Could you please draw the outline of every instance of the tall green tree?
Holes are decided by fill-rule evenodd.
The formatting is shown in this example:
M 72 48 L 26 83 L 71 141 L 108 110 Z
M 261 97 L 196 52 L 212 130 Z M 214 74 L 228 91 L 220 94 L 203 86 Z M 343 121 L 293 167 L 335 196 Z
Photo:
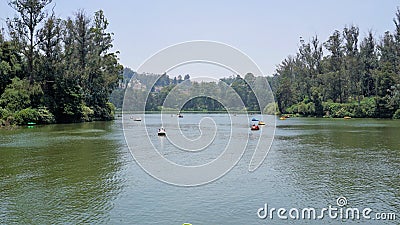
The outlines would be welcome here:
M 118 62 L 117 53 L 110 52 L 111 48 L 113 47 L 112 42 L 113 41 L 112 36 L 113 34 L 107 31 L 109 23 L 105 16 L 103 11 L 101 10 L 95 12 L 94 21 L 89 30 L 90 39 L 89 43 L 89 55 L 90 57 L 88 61 L 88 78 L 86 81 L 86 86 L 88 90 L 86 96 L 86 104 L 90 107 L 95 109 L 95 116 L 102 119 L 113 119 L 107 107 L 108 98 L 114 88 L 116 88 L 118 81 L 122 76 L 123 67 Z
M 343 80 L 345 84 L 344 95 L 345 97 L 350 96 L 354 99 L 360 100 L 358 95 L 361 95 L 362 90 L 361 85 L 361 76 L 360 55 L 358 50 L 358 46 L 359 28 L 355 26 L 346 27 L 346 26 L 343 31 L 344 41 L 345 41 L 344 46 L 344 50 L 345 54 L 343 66 L 344 66 L 344 73 L 346 76 Z
M 395 65 L 397 65 L 394 72 L 398 75 L 396 78 L 398 83 L 399 81 L 400 83 L 400 8 L 397 8 L 397 9 L 394 20 L 393 18 L 393 21 L 395 25 L 394 39 L 395 45 L 395 53 L 397 57 L 396 58 Z
M 295 57 L 288 57 L 277 67 L 275 76 L 268 79 L 275 94 L 280 111 L 285 112 L 289 111 L 306 115 L 322 115 L 331 113 L 339 117 L 344 115 L 359 116 L 381 117 L 390 118 L 399 107 L 400 73 L 400 9 L 398 8 L 394 19 L 395 29 L 394 33 L 387 31 L 380 40 L 376 40 L 370 30 L 359 44 L 359 28 L 353 25 L 344 27 L 343 31 L 335 30 L 323 45 L 328 54 L 324 57 L 322 47 L 318 47 L 317 38 L 308 43 L 301 39 L 299 50 Z
M 294 92 L 295 90 L 293 85 L 295 82 L 296 78 L 296 74 L 294 73 L 295 67 L 295 60 L 293 57 L 289 56 L 288 58 L 284 59 L 282 63 L 278 66 L 277 70 L 277 74 L 279 74 L 280 78 L 278 87 L 276 89 L 276 94 L 275 94 L 278 105 L 279 111 L 284 112 L 285 112 L 286 108 L 296 103 L 297 103 L 296 100 Z
M 111 92 L 117 85 L 123 68 L 118 61 L 117 52 L 111 52 L 113 34 L 107 31 L 109 24 L 102 10 L 95 13 L 93 18 L 89 18 L 84 11 L 80 10 L 71 18 L 64 20 L 56 17 L 54 11 L 49 17 L 45 8 L 51 3 L 51 0 L 13 0 L 8 3 L 18 13 L 15 17 L 7 20 L 10 40 L 5 40 L 1 31 L 0 36 L 0 87 L 1 107 L 7 110 L 29 111 L 33 115 L 46 115 L 37 118 L 46 118 L 41 121 L 54 121 L 54 117 L 57 122 L 79 122 L 83 120 L 103 119 L 112 119 L 114 106 L 108 102 Z M 20 91 L 24 104 L 19 104 L 16 99 Z M 27 91 L 22 91 L 25 87 Z
M 34 69 L 35 59 L 35 55 L 36 47 L 38 43 L 36 36 L 36 32 L 40 23 L 46 18 L 47 14 L 45 7 L 51 3 L 51 0 L 13 0 L 8 3 L 18 14 L 12 19 L 8 19 L 7 22 L 11 37 L 13 38 L 13 40 L 19 44 L 22 51 L 27 60 L 27 71 L 29 79 L 31 84 L 33 84 L 35 80 L 35 73 Z
M 378 59 L 376 46 L 376 42 L 373 36 L 372 31 L 369 31 L 367 35 L 361 43 L 360 48 L 360 56 L 361 72 L 362 96 L 369 97 L 375 94 L 375 86 L 373 77 L 373 73 L 376 68 L 377 70 L 378 63 Z
M 339 100 L 340 104 L 344 102 L 344 93 L 343 95 L 344 87 L 344 81 L 342 67 L 344 54 L 343 49 L 342 42 L 343 44 L 343 39 L 339 31 L 337 29 L 329 38 L 324 44 L 325 48 L 332 54 L 328 57 L 329 65 L 329 69 L 333 74 L 331 82 L 334 84 L 332 92 L 333 96 L 332 96 L 334 101 Z
M 23 65 L 22 58 L 19 53 L 16 45 L 12 42 L 4 39 L 4 36 L 2 32 L 0 32 L 0 95 L 3 93 L 7 85 L 9 85 L 14 77 L 23 77 L 22 71 Z
M 323 51 L 318 39 L 318 36 L 314 36 L 310 43 L 306 43 L 303 39 L 300 40 L 300 44 L 299 51 L 297 55 L 298 60 L 297 73 L 298 74 L 297 79 L 300 84 L 298 89 L 302 91 L 300 94 L 303 98 L 307 97 L 311 100 L 311 87 L 318 84 L 317 76 L 322 72 L 321 62 L 323 57 Z
M 56 103 L 57 99 L 55 97 L 56 87 L 55 83 L 63 73 L 62 61 L 63 55 L 62 48 L 63 28 L 61 19 L 55 17 L 54 12 L 50 17 L 46 19 L 42 28 L 38 30 L 38 35 L 39 43 L 38 47 L 42 54 L 38 56 L 39 64 L 39 70 L 37 80 L 42 84 L 42 88 L 44 93 L 44 105 L 54 112 L 57 104 Z

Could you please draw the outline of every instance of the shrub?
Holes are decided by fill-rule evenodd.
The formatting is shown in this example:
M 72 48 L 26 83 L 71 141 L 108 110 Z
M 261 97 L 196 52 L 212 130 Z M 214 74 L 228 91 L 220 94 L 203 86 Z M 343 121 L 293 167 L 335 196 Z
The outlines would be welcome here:
M 93 119 L 94 111 L 89 107 L 83 104 L 82 105 L 82 120 L 85 121 L 92 121 Z
M 115 116 L 115 109 L 116 109 L 114 105 L 110 102 L 107 102 L 106 105 L 106 112 L 105 119 L 109 120 L 113 120 Z
M 367 98 L 363 98 L 360 102 L 355 101 L 348 103 L 335 103 L 331 101 L 326 102 L 322 102 L 322 110 L 320 107 L 319 103 L 310 102 L 308 99 L 304 99 L 303 101 L 286 108 L 286 112 L 291 114 L 312 115 L 320 116 L 324 114 L 329 117 L 341 118 L 345 116 L 358 117 L 360 118 L 365 117 L 375 118 L 373 117 L 383 117 L 387 118 L 394 117 L 394 112 L 393 107 L 388 106 L 387 100 L 380 98 L 371 97 Z
M 38 122 L 44 124 L 48 124 L 55 123 L 55 118 L 53 114 L 45 107 L 40 107 L 38 110 Z
M 287 108 L 285 111 L 290 114 L 300 114 L 304 116 L 316 115 L 315 114 L 315 105 L 313 102 L 309 102 L 306 98 L 305 100 L 299 103 L 293 105 Z
M 397 109 L 393 116 L 393 119 L 400 119 L 400 109 Z
M 309 115 L 315 115 L 315 104 L 312 102 L 310 102 L 306 104 L 306 114 Z
M 6 118 L 11 114 L 10 111 L 9 111 L 6 109 L 4 109 L 0 107 L 0 119 L 3 119 L 1 118 L 5 119 Z
M 7 85 L 7 87 L 4 91 L 0 98 L 0 105 L 9 110 L 10 111 L 15 112 L 23 109 L 27 107 L 31 104 L 30 97 L 30 95 L 28 91 L 29 84 L 27 80 L 21 80 L 18 78 L 14 78 L 11 84 Z
M 354 108 L 353 112 L 353 116 L 359 118 L 365 117 L 365 114 L 362 109 L 362 105 L 355 105 Z
M 94 120 L 112 120 L 114 119 L 115 107 L 112 103 L 108 102 L 107 102 L 104 107 L 96 106 L 95 105 L 93 110 L 94 112 Z
M 278 115 L 280 114 L 279 109 L 277 103 L 273 102 L 275 103 L 271 103 L 267 104 L 267 105 L 264 109 L 264 113 L 268 115 Z
M 7 126 L 11 125 L 9 120 L 10 118 L 13 122 L 14 119 L 11 112 L 9 110 L 5 109 L 4 109 L 0 107 L 0 126 Z
M 354 116 L 354 104 L 350 103 L 337 103 L 329 102 L 325 102 L 323 103 L 324 111 L 332 117 L 339 118 L 341 118 L 345 116 Z
M 16 120 L 14 116 L 14 115 L 11 114 L 7 116 L 8 117 L 3 120 L 3 125 L 7 126 L 11 126 L 16 125 Z
M 307 113 L 307 109 L 305 108 L 307 108 L 305 103 L 303 102 L 301 102 L 296 105 L 298 105 L 297 110 L 296 114 L 297 113 L 299 113 L 305 115 Z
M 375 98 L 370 97 L 372 98 L 364 98 L 360 103 L 361 110 L 363 115 L 361 116 L 364 117 L 376 117 L 376 107 L 377 107 L 375 99 Z
M 284 110 L 285 112 L 290 114 L 294 114 L 298 113 L 298 104 L 295 104 L 289 107 Z
M 343 106 L 338 109 L 340 110 L 335 111 L 333 114 L 334 117 L 338 118 L 342 118 L 346 116 L 353 116 L 353 115 L 350 111 L 349 113 L 348 106 L 346 105 Z
M 39 120 L 39 113 L 36 109 L 26 108 L 15 113 L 15 123 L 19 125 L 27 124 L 29 122 L 33 122 L 37 123 Z

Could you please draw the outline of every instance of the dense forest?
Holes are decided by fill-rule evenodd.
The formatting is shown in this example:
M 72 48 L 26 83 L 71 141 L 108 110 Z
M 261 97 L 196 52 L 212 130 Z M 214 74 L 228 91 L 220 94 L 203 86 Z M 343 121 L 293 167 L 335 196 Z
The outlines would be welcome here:
M 120 88 L 113 92 L 111 96 L 111 100 L 118 108 L 122 108 L 123 96 L 126 89 L 126 96 L 132 100 L 132 104 L 124 108 L 134 111 L 144 110 L 139 107 L 145 106 L 146 111 L 176 110 L 181 111 L 225 111 L 227 110 L 261 112 L 267 104 L 273 102 L 272 92 L 266 92 L 266 86 L 268 83 L 266 77 L 256 76 L 251 73 L 247 73 L 243 77 L 236 75 L 226 78 L 221 79 L 217 82 L 192 81 L 189 74 L 176 76 L 172 78 L 167 74 L 137 74 L 128 68 L 124 68 L 124 82 L 120 84 Z
M 176 103 L 194 93 L 206 94 L 210 93 L 217 98 L 213 99 L 205 96 L 194 98 L 182 106 L 181 110 L 196 111 L 221 111 L 225 110 L 219 102 L 219 98 L 232 98 L 233 94 L 227 97 L 222 82 L 231 87 L 239 95 L 245 106 L 245 110 L 258 112 L 294 114 L 302 116 L 337 117 L 349 116 L 354 117 L 389 118 L 400 118 L 400 10 L 398 9 L 393 20 L 395 27 L 394 33 L 386 31 L 378 40 L 370 30 L 365 37 L 360 38 L 359 28 L 353 25 L 344 27 L 343 31 L 335 30 L 328 40 L 321 43 L 317 35 L 307 42 L 301 38 L 298 52 L 284 59 L 272 77 L 267 78 L 275 97 L 276 104 L 268 104 L 260 109 L 259 102 L 265 99 L 256 98 L 254 92 L 254 85 L 266 77 L 256 77 L 250 73 L 242 77 L 238 75 L 222 79 L 218 83 L 208 82 L 191 82 L 188 75 L 171 78 L 166 74 L 161 75 L 147 74 L 137 74 L 128 68 L 124 68 L 124 77 L 126 81 L 132 78 L 134 83 L 142 85 L 138 87 L 130 93 L 140 102 L 145 102 L 147 111 L 161 111 L 165 106 L 164 101 L 172 90 L 178 90 L 175 95 Z M 121 89 L 113 93 L 112 100 L 118 107 L 122 108 L 122 96 L 125 90 Z M 146 96 L 142 94 L 151 87 L 150 95 Z M 266 95 L 267 104 L 271 102 L 270 96 Z M 187 84 L 176 88 L 182 81 Z
M 301 39 L 297 55 L 286 57 L 278 67 L 276 73 L 269 81 L 274 92 L 279 109 L 283 113 L 287 113 L 308 116 L 345 117 L 343 116 L 362 117 L 395 118 L 400 118 L 400 10 L 398 9 L 393 21 L 395 26 L 394 32 L 385 32 L 381 38 L 376 39 L 371 31 L 360 40 L 358 26 L 347 26 L 341 31 L 335 30 L 328 40 L 322 43 L 316 35 L 308 42 Z
M 0 126 L 21 125 L 29 122 L 46 123 L 76 122 L 98 120 L 109 120 L 114 118 L 114 106 L 122 109 L 125 91 L 129 90 L 128 97 L 133 100 L 132 110 L 141 110 L 134 107 L 144 105 L 146 111 L 159 111 L 166 108 L 177 108 L 189 111 L 225 111 L 230 104 L 234 110 L 243 110 L 268 113 L 280 112 L 305 116 L 400 118 L 400 10 L 398 9 L 393 20 L 394 24 L 394 32 L 387 31 L 378 40 L 370 30 L 365 37 L 360 38 L 359 28 L 353 25 L 344 27 L 343 31 L 335 30 L 326 42 L 321 42 L 317 35 L 308 41 L 301 39 L 297 53 L 284 59 L 272 77 L 255 76 L 250 73 L 221 79 L 217 82 L 201 82 L 191 81 L 189 74 L 171 78 L 166 74 L 138 74 L 128 68 L 123 68 L 118 61 L 117 52 L 111 52 L 114 35 L 107 30 L 109 24 L 102 10 L 98 11 L 90 18 L 82 9 L 66 19 L 56 17 L 51 0 L 13 0 L 8 3 L 16 12 L 15 17 L 6 19 L 7 29 L 0 30 Z M 267 79 L 275 96 L 275 103 L 263 84 Z M 240 97 L 241 103 L 234 100 L 236 96 Z
M 6 20 L 8 30 L 1 30 L 0 35 L 0 125 L 26 124 L 27 122 L 42 123 L 67 122 L 75 122 L 113 119 L 114 107 L 109 101 L 109 96 L 117 85 L 123 68 L 118 62 L 117 53 L 110 52 L 112 46 L 112 33 L 107 32 L 108 22 L 102 10 L 94 13 L 93 17 L 89 17 L 84 11 L 77 11 L 73 16 L 66 19 L 57 18 L 50 0 L 13 0 L 8 3 L 16 12 L 15 16 Z

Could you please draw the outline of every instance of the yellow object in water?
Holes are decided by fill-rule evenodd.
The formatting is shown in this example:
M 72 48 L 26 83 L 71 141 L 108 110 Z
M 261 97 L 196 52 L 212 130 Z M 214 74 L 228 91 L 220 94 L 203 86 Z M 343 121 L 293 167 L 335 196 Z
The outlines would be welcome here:
M 286 117 L 280 117 L 280 120 L 286 120 Z
M 344 119 L 351 119 L 351 117 L 349 116 L 345 116 Z
M 258 125 L 266 125 L 265 122 L 261 121 L 260 122 L 259 120 Z

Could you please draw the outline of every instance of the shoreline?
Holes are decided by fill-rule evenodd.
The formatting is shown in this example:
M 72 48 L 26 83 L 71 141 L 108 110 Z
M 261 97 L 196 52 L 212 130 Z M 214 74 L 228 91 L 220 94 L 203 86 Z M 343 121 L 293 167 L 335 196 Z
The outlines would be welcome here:
M 246 112 L 240 111 L 235 111 L 234 113 L 238 115 L 242 115 L 246 114 L 251 115 L 267 115 L 279 117 L 284 116 L 289 116 L 289 118 L 315 118 L 334 119 L 344 119 L 344 117 L 321 116 L 304 115 L 296 114 L 276 114 L 274 115 L 262 113 L 255 111 L 250 111 Z M 164 114 L 176 114 L 176 111 L 147 111 L 144 113 L 140 111 L 125 111 L 119 110 L 115 112 L 115 117 L 120 117 L 120 115 L 135 114 L 159 114 L 163 113 Z M 180 111 L 181 114 L 228 114 L 228 112 L 224 111 Z M 353 117 L 355 116 L 348 118 L 349 119 L 383 119 L 392 120 L 396 120 L 398 119 L 383 117 Z

